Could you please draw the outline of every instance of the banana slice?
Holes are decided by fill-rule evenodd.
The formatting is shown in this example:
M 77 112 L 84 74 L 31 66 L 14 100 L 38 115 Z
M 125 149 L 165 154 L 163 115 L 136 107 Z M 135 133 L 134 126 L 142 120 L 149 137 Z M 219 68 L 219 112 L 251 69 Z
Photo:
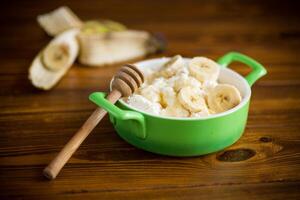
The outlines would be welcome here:
M 136 108 L 144 111 L 147 112 L 154 114 L 159 114 L 161 110 L 161 108 L 160 104 L 156 103 L 154 103 L 150 101 L 144 97 L 140 95 L 134 94 L 128 98 L 127 101 L 128 104 Z
M 201 88 L 201 82 L 200 82 L 196 79 L 195 78 L 188 75 L 184 73 L 183 73 L 179 75 L 175 78 L 173 86 L 174 90 L 178 92 L 181 89 L 185 87 L 189 87 L 188 86 L 195 88 Z
M 78 54 L 79 48 L 78 41 L 77 43 L 76 36 L 80 30 L 77 29 L 71 29 L 59 35 L 52 40 L 47 46 L 44 51 L 40 52 L 35 58 L 32 63 L 29 69 L 29 78 L 34 86 L 41 89 L 47 90 L 53 87 L 57 83 L 73 64 Z
M 239 90 L 235 87 L 231 85 L 227 84 L 220 84 L 216 86 L 208 93 L 207 99 L 209 108 L 215 112 L 218 113 L 226 111 L 236 106 L 240 103 L 242 98 L 241 97 Z
M 166 108 L 161 111 L 161 115 L 163 116 L 176 117 L 189 117 L 190 113 L 190 112 L 183 107 L 177 100 L 176 103 L 174 105 L 166 107 Z
M 199 112 L 195 113 L 191 113 L 190 117 L 196 117 L 194 118 L 199 117 L 205 117 L 210 115 L 211 114 L 208 108 L 205 108 Z
M 189 63 L 189 70 L 192 76 L 193 76 L 201 82 L 208 81 L 217 81 L 219 74 L 220 69 L 218 64 L 212 60 L 204 57 L 194 57 Z
M 67 65 L 68 65 L 70 54 L 70 48 L 67 43 L 53 43 L 45 48 L 45 49 L 42 53 L 41 60 L 42 58 L 42 62 L 46 68 L 53 71 L 57 71 L 63 68 Z
M 164 108 L 173 106 L 176 102 L 176 93 L 172 87 L 165 87 L 161 89 L 161 99 L 160 103 L 162 106 Z
M 216 112 L 210 109 L 209 110 L 208 108 L 209 114 L 216 114 Z
M 201 90 L 197 88 L 187 87 L 185 87 L 181 89 L 178 94 L 178 99 L 182 106 L 191 112 L 200 112 L 207 108 L 206 103 Z
M 115 31 L 104 33 L 85 34 L 81 32 L 78 37 L 80 45 L 80 51 L 79 62 L 86 65 L 98 67 L 110 64 L 118 63 L 129 60 L 140 58 L 146 55 L 157 52 L 161 47 L 157 44 L 161 43 L 152 35 L 144 31 L 126 30 L 123 31 Z
M 170 60 L 165 63 L 159 73 L 160 73 L 161 76 L 168 78 L 174 75 L 181 69 L 184 67 L 184 63 L 183 58 L 179 55 L 177 55 L 171 58 L 170 59 Z
M 82 26 L 82 21 L 73 13 L 71 9 L 65 6 L 63 6 L 56 9 L 51 12 L 42 15 L 38 15 L 37 20 L 39 24 L 44 30 L 48 35 L 52 36 L 56 36 L 56 35 L 61 33 L 66 30 L 73 28 L 78 28 Z
M 139 90 L 139 93 L 150 101 L 152 102 L 156 102 L 157 103 L 161 101 L 161 95 L 160 97 L 159 89 L 155 87 L 152 85 L 142 85 Z

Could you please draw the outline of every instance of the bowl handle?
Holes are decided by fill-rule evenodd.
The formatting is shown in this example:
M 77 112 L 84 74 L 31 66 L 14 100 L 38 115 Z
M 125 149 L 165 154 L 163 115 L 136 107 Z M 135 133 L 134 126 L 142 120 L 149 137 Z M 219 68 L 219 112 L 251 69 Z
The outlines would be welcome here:
M 267 73 L 266 69 L 258 62 L 255 60 L 247 56 L 240 53 L 234 52 L 230 52 L 226 54 L 219 59 L 218 58 L 218 62 L 223 68 L 228 67 L 229 64 L 235 61 L 237 61 L 245 64 L 251 68 L 252 68 L 252 70 L 245 78 L 250 86 L 252 86 L 256 81 Z
M 116 106 L 110 102 L 105 98 L 106 94 L 102 92 L 95 92 L 91 94 L 90 93 L 89 99 L 93 102 L 100 107 L 101 107 L 109 113 L 114 117 L 121 120 L 132 120 L 137 123 L 133 123 L 136 125 L 135 131 L 132 132 L 140 139 L 145 139 L 146 137 L 146 132 L 144 116 L 140 113 L 133 111 L 123 110 Z

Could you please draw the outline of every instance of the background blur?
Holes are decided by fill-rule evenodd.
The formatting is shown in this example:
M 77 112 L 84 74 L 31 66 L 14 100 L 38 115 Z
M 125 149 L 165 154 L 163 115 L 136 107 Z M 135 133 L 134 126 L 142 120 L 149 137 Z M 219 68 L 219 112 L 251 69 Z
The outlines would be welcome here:
M 1 6 L 1 40 L 0 53 L 7 74 L 14 67 L 14 76 L 5 81 L 12 82 L 6 86 L 7 90 L 2 90 L 2 93 L 10 92 L 17 92 L 14 82 L 21 82 L 31 88 L 24 73 L 25 73 L 35 55 L 48 43 L 50 39 L 36 22 L 37 15 L 49 12 L 62 5 L 69 6 L 82 20 L 105 18 L 119 21 L 131 28 L 163 33 L 168 41 L 168 48 L 164 55 L 180 54 L 187 56 L 203 55 L 214 59 L 231 50 L 239 51 L 256 58 L 267 65 L 280 62 L 293 62 L 292 58 L 299 54 L 300 21 L 299 2 L 295 1 L 259 1 L 214 0 L 206 1 L 186 0 L 158 1 L 134 0 L 121 1 L 111 0 L 91 1 L 87 0 L 81 1 L 40 1 L 4 1 Z
M 60 1 L 56 0 L 11 1 L 1 1 L 0 10 L 0 85 L 0 199 L 24 198 L 29 199 L 58 199 L 57 195 L 79 199 L 83 196 L 97 199 L 97 194 L 103 198 L 131 199 L 167 199 L 185 197 L 189 199 L 236 199 L 245 198 L 260 199 L 299 199 L 300 171 L 300 140 L 299 136 L 300 124 L 300 12 L 299 1 L 225 0 L 186 0 L 182 1 L 128 0 L 124 1 L 108 0 L 91 1 L 87 0 Z M 37 15 L 46 13 L 63 5 L 69 6 L 82 20 L 102 18 L 112 19 L 123 23 L 130 28 L 162 33 L 168 41 L 168 46 L 165 52 L 151 57 L 168 56 L 180 54 L 187 57 L 202 56 L 216 59 L 228 52 L 235 50 L 254 58 L 262 63 L 268 71 L 268 75 L 259 80 L 252 88 L 253 92 L 247 127 L 243 136 L 236 144 L 231 147 L 233 154 L 222 152 L 194 158 L 174 158 L 156 155 L 134 148 L 118 137 L 107 117 L 101 123 L 87 139 L 71 159 L 55 182 L 45 181 L 41 174 L 42 170 L 75 132 L 95 107 L 87 98 L 90 93 L 96 91 L 107 91 L 109 81 L 120 65 L 98 68 L 87 68 L 76 63 L 53 90 L 45 92 L 34 89 L 28 79 L 28 69 L 34 57 L 51 39 L 39 26 L 36 21 Z M 233 68 L 243 75 L 250 71 L 247 67 L 235 64 Z M 245 158 L 244 149 L 256 152 L 252 159 Z M 217 159 L 224 156 L 223 162 Z

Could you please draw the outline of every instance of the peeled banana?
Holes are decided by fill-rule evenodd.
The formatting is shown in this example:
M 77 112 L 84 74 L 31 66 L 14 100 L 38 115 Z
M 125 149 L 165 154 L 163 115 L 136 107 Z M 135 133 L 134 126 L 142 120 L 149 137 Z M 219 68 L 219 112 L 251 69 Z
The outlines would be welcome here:
M 47 34 L 55 37 L 35 58 L 29 70 L 29 77 L 33 85 L 39 88 L 47 90 L 53 87 L 67 71 L 74 62 L 79 52 L 79 62 L 85 65 L 92 66 L 102 66 L 121 62 L 142 57 L 148 54 L 157 52 L 163 49 L 165 44 L 164 41 L 145 31 L 128 30 L 123 24 L 110 20 L 95 20 L 83 22 L 66 6 L 62 6 L 50 12 L 37 17 L 37 21 Z
M 58 34 L 62 33 L 62 32 L 72 28 L 78 28 L 82 26 L 82 21 L 73 13 L 71 9 L 65 6 L 63 6 L 56 9 L 51 12 L 42 15 L 38 15 L 37 20 L 40 25 L 48 35 L 52 36 L 56 36 Z
M 114 31 L 122 31 L 126 30 L 126 27 L 124 25 L 114 21 L 110 20 L 92 20 L 84 23 L 81 29 L 81 33 L 87 34 L 104 33 Z
M 53 87 L 57 83 L 73 64 L 78 54 L 79 50 L 79 46 L 76 37 L 79 31 L 78 29 L 71 29 L 61 34 L 56 37 L 47 45 L 45 49 L 40 52 L 35 58 L 32 63 L 29 69 L 29 78 L 34 86 L 41 89 L 47 90 Z
M 71 28 L 80 28 L 78 36 L 80 47 L 79 63 L 90 66 L 102 66 L 139 58 L 149 54 L 154 53 L 163 49 L 165 44 L 161 39 L 145 31 L 128 30 L 123 24 L 110 20 L 95 20 L 83 22 L 66 6 L 62 6 L 48 13 L 38 16 L 37 20 L 40 25 L 45 31 L 45 32 L 51 36 L 55 36 Z
M 48 69 L 52 71 L 57 71 L 61 69 L 65 66 L 68 65 L 70 54 L 70 48 L 68 44 L 66 43 L 60 42 L 62 43 L 53 43 L 47 46 L 41 55 L 41 60 L 44 66 Z
M 235 87 L 231 85 L 227 84 L 219 84 L 213 88 L 208 94 L 207 99 L 209 108 L 215 112 L 217 113 L 226 111 L 236 106 L 240 103 L 242 98 L 241 97 L 239 90 Z

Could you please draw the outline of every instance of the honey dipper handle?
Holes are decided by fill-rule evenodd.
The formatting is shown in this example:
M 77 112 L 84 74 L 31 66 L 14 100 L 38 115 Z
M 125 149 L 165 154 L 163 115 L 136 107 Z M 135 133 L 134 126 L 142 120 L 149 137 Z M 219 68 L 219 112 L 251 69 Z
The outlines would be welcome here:
M 63 167 L 76 150 L 78 149 L 81 144 L 85 139 L 101 120 L 105 115 L 107 113 L 104 109 L 98 108 L 90 115 L 90 116 L 76 133 L 58 154 L 44 170 L 43 173 L 48 179 L 55 179 L 58 174 Z M 121 93 L 117 90 L 113 90 L 112 92 L 108 94 L 107 99 L 114 104 L 121 96 Z

